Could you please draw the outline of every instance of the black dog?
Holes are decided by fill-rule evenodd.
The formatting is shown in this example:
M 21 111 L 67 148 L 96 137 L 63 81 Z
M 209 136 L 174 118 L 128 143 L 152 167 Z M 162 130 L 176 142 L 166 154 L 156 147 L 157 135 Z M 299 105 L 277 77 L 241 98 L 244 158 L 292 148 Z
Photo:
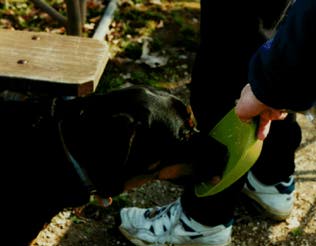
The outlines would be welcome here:
M 104 187 L 112 193 L 120 192 L 122 188 L 119 183 L 147 169 L 148 165 L 160 160 L 169 160 L 183 158 L 184 153 L 179 153 L 186 144 L 190 142 L 192 137 L 197 134 L 194 118 L 189 106 L 185 104 L 180 99 L 165 91 L 146 86 L 134 86 L 126 88 L 114 90 L 104 95 L 95 95 L 77 100 L 67 106 L 69 107 L 65 112 L 65 107 L 60 105 L 63 109 L 58 111 L 65 114 L 57 117 L 62 119 L 62 128 L 66 142 L 71 153 L 86 167 L 90 169 L 91 178 L 97 182 L 101 180 L 102 184 L 95 184 L 99 187 Z M 104 179 L 104 170 L 111 170 L 119 175 L 110 176 L 105 186 Z M 96 142 L 98 144 L 90 144 Z
M 75 207 L 86 203 L 89 199 L 91 190 L 97 189 L 100 194 L 113 196 L 122 191 L 124 181 L 128 178 L 143 172 L 151 164 L 158 160 L 171 160 L 188 158 L 188 144 L 197 133 L 192 115 L 187 106 L 178 98 L 164 91 L 146 86 L 133 86 L 123 89 L 117 89 L 103 95 L 93 94 L 85 97 L 68 100 L 63 99 L 21 94 L 4 91 L 0 94 L 1 131 L 1 157 L 2 217 L 3 228 L 2 235 L 13 245 L 25 245 L 34 238 L 45 223 L 60 210 L 66 207 Z

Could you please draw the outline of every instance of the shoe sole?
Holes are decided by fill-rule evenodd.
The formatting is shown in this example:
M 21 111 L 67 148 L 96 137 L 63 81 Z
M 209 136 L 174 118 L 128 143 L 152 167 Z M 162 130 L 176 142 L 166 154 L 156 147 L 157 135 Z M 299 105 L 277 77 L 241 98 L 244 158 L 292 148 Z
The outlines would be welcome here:
M 246 198 L 248 198 L 251 203 L 256 210 L 267 217 L 273 220 L 278 221 L 282 221 L 286 220 L 289 216 L 291 212 L 292 208 L 290 211 L 282 213 L 273 209 L 265 204 L 259 199 L 250 192 L 247 190 L 243 190 L 243 194 L 244 194 Z
M 131 242 L 135 245 L 140 246 L 168 246 L 177 245 L 177 244 L 168 243 L 164 244 L 152 243 L 143 241 L 139 239 L 135 238 L 126 230 L 123 227 L 119 226 L 119 229 L 122 234 Z M 202 244 L 198 243 L 194 244 L 178 244 L 178 245 L 185 246 L 229 246 L 231 243 L 231 238 L 229 241 L 223 244 Z

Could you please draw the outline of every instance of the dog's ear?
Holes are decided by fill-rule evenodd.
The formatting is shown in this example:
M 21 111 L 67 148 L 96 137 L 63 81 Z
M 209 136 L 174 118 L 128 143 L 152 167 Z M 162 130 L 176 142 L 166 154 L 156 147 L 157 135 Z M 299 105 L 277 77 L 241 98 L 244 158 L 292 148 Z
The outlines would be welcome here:
M 126 166 L 127 163 L 129 159 L 130 154 L 136 135 L 138 127 L 140 123 L 135 121 L 135 120 L 130 114 L 124 113 L 118 113 L 111 116 L 112 119 L 110 125 L 112 125 L 111 129 L 116 129 L 117 131 L 117 140 L 121 142 L 120 146 L 117 146 L 121 148 L 121 152 L 120 156 L 123 157 L 122 162 L 121 160 L 122 166 L 122 167 Z
M 100 193 L 104 194 L 115 195 L 122 191 L 125 178 L 125 173 L 137 131 L 138 125 L 132 116 L 126 113 L 107 114 L 103 115 L 100 111 L 99 116 L 92 114 L 88 116 L 82 115 L 77 122 L 66 122 L 64 129 L 65 137 L 65 141 L 68 145 L 70 151 L 84 169 L 86 169 L 89 176 Z
M 114 195 L 122 191 L 124 182 L 126 178 L 126 171 L 129 167 L 128 164 L 130 160 L 130 154 L 133 149 L 134 143 L 138 128 L 138 124 L 132 116 L 126 113 L 117 113 L 107 117 L 105 121 L 101 119 L 97 123 L 89 121 L 89 126 L 91 130 L 89 135 L 86 139 L 86 152 L 84 164 L 89 173 L 89 175 L 101 193 Z

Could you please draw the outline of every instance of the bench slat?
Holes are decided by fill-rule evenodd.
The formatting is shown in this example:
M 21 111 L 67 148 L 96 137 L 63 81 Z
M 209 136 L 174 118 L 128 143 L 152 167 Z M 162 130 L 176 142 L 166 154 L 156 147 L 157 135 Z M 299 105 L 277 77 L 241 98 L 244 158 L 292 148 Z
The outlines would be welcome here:
M 20 90 L 53 95 L 80 96 L 88 94 L 94 91 L 100 79 L 109 58 L 108 48 L 105 42 L 91 38 L 72 36 L 41 32 L 0 30 L 0 89 Z

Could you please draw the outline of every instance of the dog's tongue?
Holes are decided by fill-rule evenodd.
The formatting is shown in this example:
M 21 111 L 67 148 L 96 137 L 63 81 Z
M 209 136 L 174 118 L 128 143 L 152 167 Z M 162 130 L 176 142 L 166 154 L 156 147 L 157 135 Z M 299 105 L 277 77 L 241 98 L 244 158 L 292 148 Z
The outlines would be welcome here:
M 221 143 L 227 146 L 229 155 L 228 161 L 227 163 L 220 181 L 216 184 L 206 183 L 201 183 L 195 187 L 195 192 L 198 197 L 201 197 L 213 195 L 227 188 L 235 182 L 249 170 L 259 157 L 262 147 L 263 142 L 256 138 L 256 122 L 248 123 L 244 123 L 239 120 L 234 108 L 229 111 L 217 125 L 211 130 L 210 135 L 212 137 Z

